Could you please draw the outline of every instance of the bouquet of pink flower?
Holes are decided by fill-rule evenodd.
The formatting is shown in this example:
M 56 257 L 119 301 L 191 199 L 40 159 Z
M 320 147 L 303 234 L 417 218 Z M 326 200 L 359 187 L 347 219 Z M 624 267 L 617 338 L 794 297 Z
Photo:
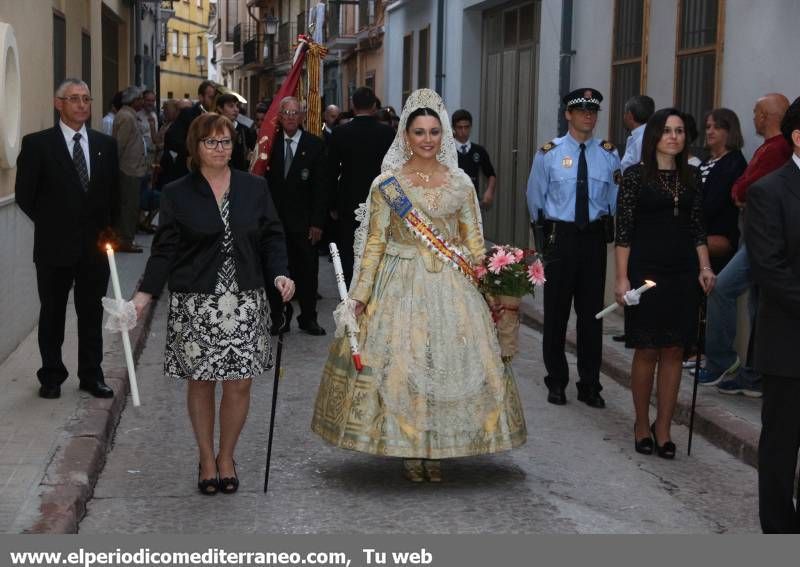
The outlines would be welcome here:
M 533 294 L 536 287 L 541 287 L 545 282 L 544 264 L 541 255 L 531 250 L 526 250 L 508 245 L 499 246 L 495 245 L 475 271 L 483 292 L 495 296 L 505 296 L 522 297 L 528 294 Z
M 519 309 L 523 296 L 534 293 L 536 287 L 541 287 L 545 282 L 544 264 L 541 255 L 531 250 L 526 250 L 508 245 L 499 246 L 495 245 L 475 271 L 482 290 L 492 311 L 492 316 L 498 331 L 498 338 L 503 360 L 508 363 L 518 351 Z

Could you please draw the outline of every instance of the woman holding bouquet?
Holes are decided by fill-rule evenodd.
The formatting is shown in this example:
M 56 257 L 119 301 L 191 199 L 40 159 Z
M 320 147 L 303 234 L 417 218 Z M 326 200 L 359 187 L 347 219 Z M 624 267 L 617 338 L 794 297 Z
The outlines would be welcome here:
M 359 324 L 359 345 L 365 369 L 355 370 L 346 336 L 334 342 L 325 366 L 315 406 L 312 430 L 335 446 L 378 455 L 404 458 L 404 474 L 412 482 L 441 481 L 440 459 L 492 453 L 521 445 L 527 438 L 521 403 L 510 367 L 503 363 L 490 311 L 478 287 L 474 269 L 484 259 L 485 251 L 479 207 L 471 181 L 459 168 L 448 116 L 440 97 L 428 88 L 412 92 L 402 113 L 398 133 L 383 162 L 381 174 L 373 183 L 356 238 L 354 274 L 350 290 Z

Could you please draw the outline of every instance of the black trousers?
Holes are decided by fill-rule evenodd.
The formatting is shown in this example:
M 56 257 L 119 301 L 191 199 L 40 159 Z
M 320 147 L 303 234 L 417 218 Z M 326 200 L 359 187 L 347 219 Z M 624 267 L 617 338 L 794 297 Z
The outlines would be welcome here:
M 573 301 L 577 318 L 577 351 L 579 380 L 576 385 L 579 391 L 598 392 L 602 390 L 599 378 L 602 355 L 602 322 L 593 316 L 603 308 L 607 249 L 602 222 L 597 221 L 579 231 L 574 223 L 555 223 L 555 241 L 547 251 L 546 276 L 544 295 L 543 357 L 547 373 L 544 381 L 549 388 L 566 387 L 570 378 L 565 352 L 566 332 Z M 553 229 L 551 224 L 546 230 L 548 237 Z
M 337 246 L 339 250 L 345 282 L 349 288 L 353 275 L 354 259 L 354 252 L 353 248 L 354 242 L 354 234 L 359 225 L 350 214 L 346 217 L 340 217 L 337 228 Z
M 78 324 L 78 376 L 81 383 L 88 384 L 105 381 L 101 367 L 103 355 L 102 330 L 103 310 L 101 300 L 107 290 L 109 278 L 109 268 L 107 262 L 100 256 L 82 259 L 78 264 L 70 266 L 54 266 L 36 263 L 38 291 L 41 305 L 38 327 L 38 342 L 43 365 L 36 374 L 42 385 L 52 386 L 59 385 L 67 379 L 68 373 L 62 359 L 62 347 L 64 339 L 66 311 L 69 293 L 74 283 L 74 300 Z
M 317 320 L 316 304 L 317 300 L 319 261 L 317 249 L 312 245 L 307 233 L 289 232 L 285 234 L 290 275 L 296 286 L 295 298 L 299 304 L 301 312 L 297 319 L 301 323 L 311 323 Z M 271 282 L 266 282 L 273 321 L 280 323 L 280 319 L 276 318 L 277 314 L 282 313 L 284 308 L 280 295 L 274 287 Z
M 796 469 L 798 454 L 800 447 L 800 376 L 794 378 L 764 375 L 762 383 L 763 392 L 762 409 L 762 427 L 758 451 L 759 505 L 759 513 L 761 526 L 764 533 L 800 533 L 800 508 L 793 501 L 795 487 L 800 488 L 796 478 Z

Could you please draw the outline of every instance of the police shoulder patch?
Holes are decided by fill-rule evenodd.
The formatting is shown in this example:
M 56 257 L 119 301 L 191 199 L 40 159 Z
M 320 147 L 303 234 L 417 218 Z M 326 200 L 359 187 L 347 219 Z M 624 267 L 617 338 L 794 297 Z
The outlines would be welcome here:
M 609 142 L 611 141 L 604 140 L 602 141 L 601 142 L 601 147 L 605 150 L 609 152 L 615 151 L 616 147 L 613 143 Z
M 556 144 L 551 141 L 550 141 L 541 146 L 539 149 L 542 153 L 546 153 L 555 147 L 556 147 Z

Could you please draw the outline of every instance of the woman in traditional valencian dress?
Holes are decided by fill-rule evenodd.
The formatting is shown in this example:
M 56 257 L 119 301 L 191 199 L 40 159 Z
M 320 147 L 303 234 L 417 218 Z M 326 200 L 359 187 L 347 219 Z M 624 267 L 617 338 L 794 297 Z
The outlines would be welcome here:
M 458 168 L 455 146 L 447 113 L 439 96 L 428 88 L 415 91 L 406 102 L 395 142 L 385 156 L 381 175 L 373 182 L 355 244 L 356 263 L 350 291 L 360 330 L 358 340 L 364 367 L 359 373 L 354 365 L 346 336 L 334 342 L 324 369 L 311 429 L 335 446 L 378 455 L 404 458 L 404 474 L 412 482 L 441 481 L 440 459 L 494 453 L 521 445 L 526 439 L 526 427 L 517 389 L 510 367 L 503 364 L 489 308 L 476 285 L 473 269 L 483 258 L 485 251 L 479 207 L 471 180 Z

